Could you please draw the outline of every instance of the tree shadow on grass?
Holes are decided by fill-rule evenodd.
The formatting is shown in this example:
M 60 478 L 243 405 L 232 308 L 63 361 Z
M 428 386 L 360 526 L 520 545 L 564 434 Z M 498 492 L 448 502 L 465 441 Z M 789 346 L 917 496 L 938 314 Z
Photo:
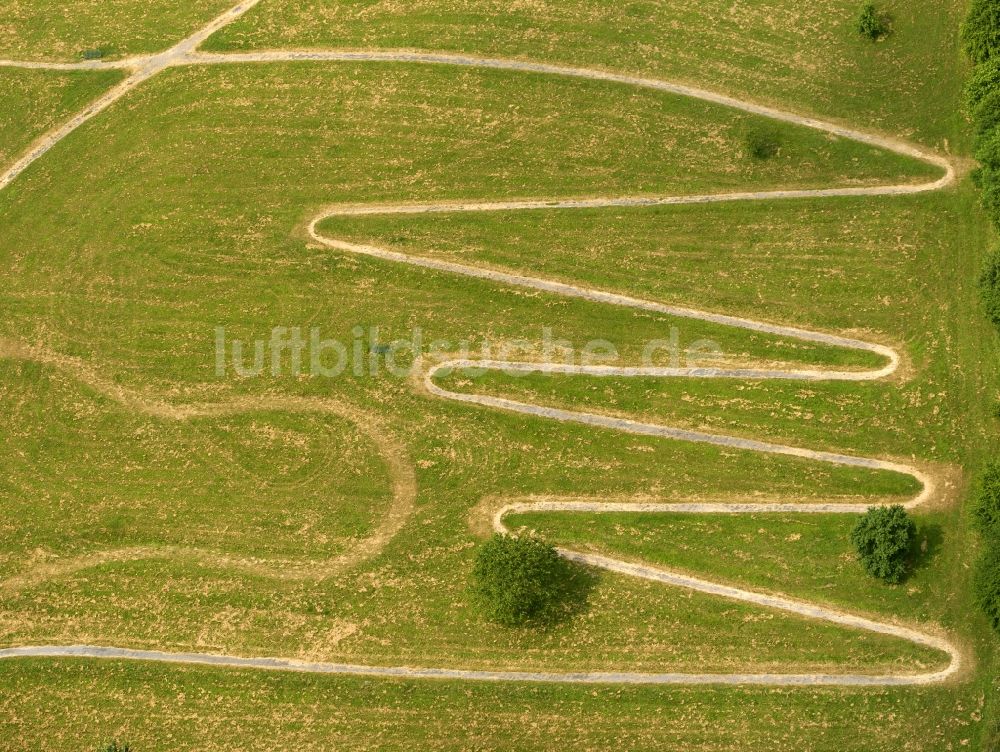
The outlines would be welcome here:
M 597 569 L 564 559 L 565 567 L 559 595 L 548 611 L 537 620 L 535 625 L 544 629 L 561 625 L 586 612 L 590 604 L 590 596 L 600 581 L 600 575 Z
M 567 559 L 561 558 L 557 585 L 551 592 L 552 598 L 544 608 L 518 625 L 506 625 L 513 628 L 525 628 L 531 630 L 548 631 L 564 626 L 575 618 L 587 612 L 590 606 L 591 595 L 601 580 L 600 570 Z
M 906 574 L 903 579 L 904 583 L 915 573 L 928 567 L 940 552 L 944 539 L 944 533 L 941 525 L 934 523 L 923 523 L 919 525 L 907 558 Z

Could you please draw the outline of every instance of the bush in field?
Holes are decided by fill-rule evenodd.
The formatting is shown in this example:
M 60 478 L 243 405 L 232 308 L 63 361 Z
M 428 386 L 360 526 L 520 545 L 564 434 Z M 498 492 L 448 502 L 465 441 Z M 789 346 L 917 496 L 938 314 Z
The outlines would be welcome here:
M 546 624 L 557 620 L 571 610 L 584 592 L 587 576 L 580 568 L 559 555 L 553 546 L 535 537 L 496 534 L 479 548 L 474 566 L 472 592 L 478 608 L 487 619 L 505 626 L 519 626 L 531 623 Z
M 780 150 L 780 143 L 777 131 L 770 128 L 759 126 L 753 126 L 746 129 L 743 134 L 744 145 L 747 155 L 755 160 L 762 161 L 777 155 Z
M 872 41 L 876 41 L 889 33 L 889 25 L 888 21 L 884 15 L 879 14 L 873 2 L 866 2 L 862 5 L 858 20 L 858 33 Z
M 974 590 L 976 599 L 980 607 L 987 616 L 995 629 L 1000 630 L 1000 541 L 995 540 L 989 543 L 977 566 L 974 582 Z
M 113 741 L 103 748 L 102 752 L 132 752 L 132 748 L 127 742 L 121 743 L 117 741 Z
M 969 57 L 976 64 L 982 63 L 993 58 L 1000 50 L 1000 3 L 995 0 L 972 0 L 969 10 L 961 29 L 962 42 Z
M 895 505 L 887 507 L 873 507 L 863 516 L 851 533 L 851 540 L 866 571 L 871 575 L 890 583 L 899 583 L 905 574 L 907 557 L 910 551 L 916 531 L 916 526 L 902 506 Z

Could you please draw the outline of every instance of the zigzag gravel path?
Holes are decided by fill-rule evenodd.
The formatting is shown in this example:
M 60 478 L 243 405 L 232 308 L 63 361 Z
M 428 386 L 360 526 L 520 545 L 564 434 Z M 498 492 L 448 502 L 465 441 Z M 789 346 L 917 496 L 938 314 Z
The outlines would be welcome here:
M 905 504 L 913 510 L 936 497 L 939 487 L 931 472 L 901 462 L 834 453 L 533 404 L 488 395 L 455 392 L 440 386 L 434 378 L 456 369 L 471 368 L 613 377 L 707 378 L 820 381 L 870 381 L 888 378 L 899 368 L 900 356 L 890 347 L 844 336 L 638 299 L 612 292 L 517 273 L 420 257 L 324 236 L 318 226 L 326 218 L 367 215 L 559 210 L 859 196 L 899 196 L 943 189 L 955 181 L 955 170 L 949 159 L 903 141 L 677 83 L 592 69 L 489 57 L 390 50 L 301 50 L 230 54 L 201 53 L 196 49 L 209 36 L 253 7 L 260 0 L 246 0 L 166 52 L 108 63 L 88 62 L 71 64 L 0 61 L 0 66 L 51 69 L 124 69 L 130 75 L 83 110 L 35 142 L 22 157 L 0 174 L 0 191 L 76 129 L 139 85 L 167 68 L 188 65 L 261 64 L 284 62 L 385 62 L 459 66 L 598 80 L 694 98 L 878 147 L 940 167 L 942 177 L 925 183 L 653 197 L 612 197 L 494 202 L 335 206 L 327 209 L 308 224 L 311 239 L 333 250 L 609 305 L 704 321 L 755 332 L 872 353 L 885 358 L 885 366 L 867 370 L 617 367 L 457 359 L 427 366 L 421 388 L 439 398 L 558 421 L 666 439 L 704 443 L 731 449 L 797 457 L 816 462 L 900 473 L 918 481 L 922 490 Z M 118 659 L 335 674 L 464 680 L 650 684 L 701 684 L 799 686 L 887 686 L 935 684 L 956 676 L 963 664 L 962 652 L 946 636 L 774 594 L 755 592 L 664 569 L 561 548 L 561 555 L 586 565 L 857 630 L 890 636 L 945 653 L 950 662 L 940 670 L 908 674 L 547 672 L 474 670 L 364 665 L 194 653 L 177 653 L 92 645 L 25 646 L 0 650 L 0 658 L 53 657 Z M 746 514 L 755 513 L 856 514 L 878 504 L 784 503 L 623 503 L 557 500 L 504 503 L 493 517 L 493 528 L 508 533 L 505 516 L 523 512 Z M 391 467 L 396 489 L 395 512 L 376 536 L 375 548 L 403 524 L 417 487 L 403 447 L 340 403 L 276 398 L 267 401 L 188 409 L 182 417 L 259 409 L 320 410 L 351 418 L 376 440 Z M 65 367 L 125 405 L 154 414 L 173 413 L 176 409 L 129 393 L 92 375 L 82 364 L 54 355 L 30 351 L 15 343 L 0 343 L 0 355 L 44 360 Z M 83 558 L 66 566 L 89 567 L 103 556 L 126 559 L 151 555 L 192 555 L 183 551 L 125 549 Z M 195 552 L 227 567 L 241 564 L 206 552 Z M 30 585 L 31 575 L 23 582 L 8 581 L 0 589 Z M 39 575 L 57 576 L 62 570 Z

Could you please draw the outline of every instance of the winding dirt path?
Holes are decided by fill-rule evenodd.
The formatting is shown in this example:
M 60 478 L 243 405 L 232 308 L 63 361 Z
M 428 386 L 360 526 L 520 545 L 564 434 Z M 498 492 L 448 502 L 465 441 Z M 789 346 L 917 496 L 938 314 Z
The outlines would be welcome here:
M 418 257 L 324 236 L 317 228 L 325 218 L 364 215 L 556 210 L 857 196 L 903 195 L 943 189 L 956 179 L 950 160 L 902 141 L 681 84 L 599 70 L 475 56 L 386 50 L 354 51 L 274 51 L 220 55 L 196 51 L 206 38 L 253 7 L 260 0 L 246 0 L 166 52 L 108 63 L 47 64 L 0 61 L 0 66 L 61 70 L 125 69 L 130 75 L 60 127 L 39 138 L 22 157 L 0 175 L 0 191 L 69 134 L 143 82 L 167 68 L 184 65 L 253 64 L 299 61 L 401 62 L 486 68 L 598 80 L 690 97 L 882 148 L 941 168 L 943 176 L 931 182 L 880 186 L 741 192 L 703 195 L 389 205 L 331 206 L 308 225 L 311 238 L 334 250 L 610 305 L 699 320 L 766 334 L 872 353 L 885 358 L 885 366 L 871 370 L 617 367 L 457 359 L 427 367 L 422 387 L 439 398 L 560 421 L 673 440 L 705 443 L 732 449 L 798 457 L 816 462 L 900 473 L 916 479 L 922 490 L 905 504 L 912 509 L 933 500 L 939 488 L 931 472 L 896 461 L 834 453 L 533 404 L 487 395 L 455 392 L 437 385 L 435 377 L 451 369 L 468 367 L 596 376 L 826 381 L 867 381 L 889 378 L 899 368 L 899 354 L 886 346 L 833 334 L 665 304 L 512 272 Z M 154 651 L 98 646 L 28 646 L 0 650 L 0 658 L 37 657 L 86 657 L 339 674 L 467 680 L 653 684 L 719 684 L 876 686 L 932 684 L 954 677 L 962 666 L 962 652 L 944 636 L 774 594 L 754 592 L 664 569 L 576 551 L 560 550 L 563 556 L 590 566 L 845 627 L 894 637 L 947 654 L 950 663 L 939 671 L 905 674 L 758 674 L 598 672 L 577 673 L 521 672 L 376 666 Z M 340 403 L 277 398 L 189 408 L 178 416 L 177 408 L 149 400 L 100 379 L 80 363 L 59 356 L 20 352 L 17 344 L 6 343 L 7 356 L 42 359 L 72 370 L 78 377 L 128 406 L 162 417 L 181 418 L 265 409 L 326 411 L 350 418 L 376 441 L 392 470 L 398 507 L 372 541 L 378 547 L 403 524 L 417 487 L 403 445 L 385 438 L 384 430 Z M 780 503 L 624 503 L 556 500 L 505 503 L 493 517 L 493 528 L 506 533 L 505 516 L 538 511 L 565 513 L 753 513 L 856 514 L 876 504 Z M 101 557 L 133 558 L 148 555 L 204 556 L 227 567 L 246 564 L 210 553 L 160 549 L 125 549 L 82 558 L 68 566 L 89 567 Z M 323 566 L 306 576 L 322 576 Z M 1 588 L 28 584 L 10 581 Z

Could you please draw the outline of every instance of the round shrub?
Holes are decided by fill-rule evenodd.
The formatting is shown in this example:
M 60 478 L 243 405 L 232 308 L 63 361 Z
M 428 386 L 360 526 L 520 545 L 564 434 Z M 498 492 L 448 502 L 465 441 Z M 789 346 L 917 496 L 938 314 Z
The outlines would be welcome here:
M 980 102 L 991 92 L 1000 88 L 1000 57 L 976 66 L 966 84 L 964 92 L 966 110 L 972 113 Z
M 1000 4 L 995 0 L 972 0 L 968 13 L 962 25 L 961 32 L 962 41 L 969 58 L 976 64 L 984 62 L 995 56 L 1000 49 Z
M 577 567 L 559 555 L 554 546 L 534 537 L 496 534 L 479 548 L 473 571 L 473 596 L 480 611 L 487 619 L 506 626 L 519 626 L 532 622 L 542 624 L 553 621 L 565 613 L 579 582 Z
M 1000 327 L 1000 251 L 994 249 L 986 259 L 979 283 L 980 296 L 986 314 L 995 325 Z M 983 483 L 989 483 L 989 489 L 984 485 L 980 495 L 980 509 L 982 509 L 984 497 L 1000 494 L 1000 490 L 993 490 L 993 470 L 987 469 L 987 476 L 984 476 Z M 994 190 L 991 195 L 998 204 L 1000 210 L 1000 191 Z M 994 511 L 990 513 L 993 519 L 996 520 L 996 497 L 992 502 Z
M 901 505 L 885 507 L 873 507 L 861 518 L 851 533 L 851 540 L 865 569 L 870 575 L 890 583 L 899 583 L 905 574 L 907 557 L 911 548 L 916 532 L 915 524 Z
M 872 41 L 876 41 L 888 33 L 889 29 L 888 21 L 884 16 L 879 14 L 873 2 L 868 1 L 862 5 L 858 20 L 858 33 Z
M 985 469 L 979 480 L 977 492 L 977 503 L 975 511 L 976 519 L 982 533 L 988 540 L 1000 542 L 1000 462 L 993 461 Z M 1000 253 L 994 252 L 992 259 L 993 277 L 995 281 L 1000 280 Z
M 994 541 L 985 550 L 978 563 L 974 581 L 974 591 L 977 602 L 989 619 L 994 628 L 1000 630 L 1000 542 Z
M 780 141 L 776 131 L 767 127 L 757 126 L 751 126 L 744 131 L 743 136 L 745 150 L 748 156 L 755 160 L 762 161 L 777 155 L 780 150 Z

